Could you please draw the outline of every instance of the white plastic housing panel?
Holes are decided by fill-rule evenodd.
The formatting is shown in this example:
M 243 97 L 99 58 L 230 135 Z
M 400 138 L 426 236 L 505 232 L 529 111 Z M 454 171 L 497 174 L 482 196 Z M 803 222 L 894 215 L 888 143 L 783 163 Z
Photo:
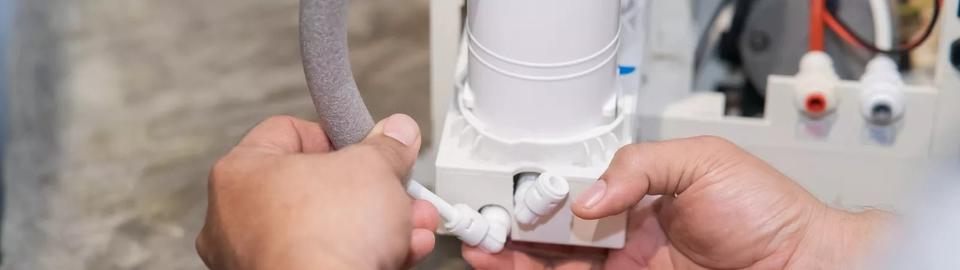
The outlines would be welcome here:
M 802 115 L 793 101 L 796 81 L 793 77 L 772 76 L 769 81 L 765 118 L 756 118 L 726 117 L 721 113 L 724 100 L 721 94 L 703 94 L 693 96 L 669 106 L 662 115 L 639 115 L 641 140 L 660 140 L 713 134 L 728 139 L 763 159 L 802 185 L 823 201 L 843 207 L 874 206 L 890 209 L 899 209 L 908 203 L 907 195 L 923 181 L 931 162 L 929 158 L 930 142 L 936 110 L 937 93 L 933 88 L 909 86 L 905 89 L 905 115 L 895 125 L 888 127 L 875 127 L 866 123 L 859 110 L 860 85 L 856 82 L 842 81 L 836 89 L 838 105 L 833 114 L 821 120 L 811 120 Z
M 567 177 L 571 190 L 570 195 L 561 208 L 551 216 L 541 217 L 549 222 L 528 227 L 515 222 L 512 231 L 512 238 L 516 240 L 547 243 L 573 245 L 615 248 L 620 248 L 624 245 L 625 234 L 626 214 L 621 214 L 613 217 L 597 220 L 585 220 L 577 218 L 570 210 L 571 205 L 577 196 L 588 188 L 595 181 L 596 177 L 585 178 Z
M 567 152 L 570 148 L 555 145 L 551 146 L 519 145 L 513 146 L 472 143 L 484 139 L 470 135 L 469 126 L 465 125 L 463 117 L 452 109 L 446 119 L 438 155 L 436 193 L 451 204 L 464 203 L 476 209 L 489 205 L 499 205 L 511 211 L 514 207 L 514 175 L 521 172 L 546 172 L 566 178 L 571 190 L 562 207 L 552 215 L 543 217 L 541 223 L 528 227 L 521 227 L 514 220 L 510 238 L 517 241 L 614 248 L 623 247 L 626 224 L 626 213 L 593 221 L 577 220 L 570 210 L 570 204 L 584 190 L 597 179 L 606 168 L 607 162 L 621 143 L 612 143 L 599 152 L 600 158 L 590 158 L 589 151 L 582 153 L 588 158 L 584 160 L 562 155 L 550 155 L 550 153 Z M 622 131 L 626 126 L 617 129 Z

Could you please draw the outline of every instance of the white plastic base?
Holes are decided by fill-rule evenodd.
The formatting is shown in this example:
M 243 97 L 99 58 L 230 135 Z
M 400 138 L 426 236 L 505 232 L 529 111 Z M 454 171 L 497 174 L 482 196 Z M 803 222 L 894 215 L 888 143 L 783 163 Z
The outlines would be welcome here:
M 569 181 L 570 191 L 570 198 L 574 198 L 592 184 L 605 169 L 605 165 L 588 168 L 577 168 L 553 165 L 536 165 L 532 162 L 512 164 L 476 160 L 469 157 L 468 153 L 458 151 L 449 145 L 448 141 L 444 140 L 441 145 L 437 166 L 437 180 L 436 189 L 439 196 L 452 203 L 462 203 L 476 209 L 488 205 L 500 205 L 507 209 L 514 209 L 513 199 L 514 185 L 513 178 L 516 173 L 534 169 L 550 171 L 555 174 L 564 176 Z M 511 238 L 515 241 L 520 241 L 600 247 L 613 248 L 622 248 L 624 241 L 624 232 L 627 217 L 623 214 L 598 220 L 588 221 L 575 218 L 569 209 L 572 199 L 564 200 L 564 205 L 551 216 L 544 217 L 533 227 L 520 226 L 516 221 L 512 222 Z M 455 120 L 448 116 L 447 122 L 448 126 Z
M 459 110 L 469 110 L 460 104 L 449 111 L 445 121 L 438 151 L 436 193 L 452 204 L 465 204 L 476 210 L 488 205 L 497 205 L 514 212 L 515 175 L 523 172 L 548 173 L 567 179 L 569 188 L 569 194 L 558 210 L 541 217 L 532 225 L 521 225 L 513 219 L 510 239 L 518 241 L 611 248 L 620 248 L 624 245 L 626 215 L 622 214 L 598 220 L 582 220 L 575 217 L 570 210 L 570 205 L 578 195 L 594 183 L 605 169 L 616 150 L 633 139 L 629 132 L 634 121 L 633 110 L 625 109 L 620 111 L 612 123 L 564 141 L 505 141 L 485 134 L 482 130 L 468 123 L 468 119 Z M 618 108 L 635 108 L 632 98 L 626 95 L 620 101 Z

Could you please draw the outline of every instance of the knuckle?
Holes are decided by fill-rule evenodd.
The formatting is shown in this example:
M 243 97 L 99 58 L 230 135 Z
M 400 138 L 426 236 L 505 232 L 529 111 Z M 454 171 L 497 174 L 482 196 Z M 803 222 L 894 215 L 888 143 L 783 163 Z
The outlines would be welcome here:
M 651 154 L 648 153 L 652 146 L 646 143 L 639 143 L 635 144 L 630 144 L 618 149 L 611 161 L 608 169 L 602 177 L 609 181 L 618 181 L 619 177 L 609 177 L 612 175 L 636 170 L 642 167 L 650 157 Z
M 208 179 L 210 186 L 214 186 L 218 183 L 229 177 L 228 175 L 231 170 L 232 162 L 229 156 L 225 156 L 217 160 L 211 167 L 210 174 Z
M 364 162 L 374 169 L 379 171 L 394 170 L 395 164 L 400 164 L 402 161 L 400 154 L 395 148 L 379 144 L 362 144 L 364 145 L 359 145 L 357 150 L 360 156 L 362 156 Z
M 261 124 L 270 123 L 274 123 L 274 122 L 278 123 L 283 122 L 290 122 L 297 119 L 295 117 L 288 115 L 274 115 L 268 117 L 259 123 Z
M 726 139 L 718 136 L 710 135 L 703 135 L 701 136 L 697 136 L 690 139 L 702 144 L 708 145 L 725 146 L 730 146 L 734 144 Z
M 195 248 L 198 253 L 198 255 L 202 258 L 206 257 L 206 250 L 204 236 L 201 234 L 196 237 L 194 244 Z
M 197 253 L 200 258 L 205 264 L 209 266 L 212 262 L 212 258 L 210 254 L 210 250 L 208 249 L 206 241 L 203 232 L 196 238 L 195 243 L 195 248 Z
M 246 174 L 253 172 L 248 169 L 244 169 L 245 162 L 243 157 L 231 152 L 214 162 L 211 166 L 208 176 L 208 188 L 212 191 L 222 188 L 230 183 L 232 179 L 239 178 L 243 178 L 245 173 Z
M 383 144 L 379 144 L 376 146 L 381 154 L 385 161 L 390 162 L 387 164 L 404 164 L 404 155 L 403 150 L 399 147 L 395 147 Z
M 614 156 L 614 159 L 636 159 L 641 158 L 646 151 L 649 145 L 644 143 L 638 143 L 636 144 L 630 144 L 625 146 L 618 149 Z
M 630 144 L 623 147 L 618 150 L 616 154 L 619 155 L 635 155 L 643 152 L 644 148 L 646 148 L 646 145 L 641 143 L 637 143 L 639 144 Z
M 709 136 L 699 136 L 691 138 L 695 143 L 704 149 L 711 149 L 716 151 L 727 152 L 740 152 L 740 148 L 732 142 L 724 138 L 717 136 L 707 135 Z

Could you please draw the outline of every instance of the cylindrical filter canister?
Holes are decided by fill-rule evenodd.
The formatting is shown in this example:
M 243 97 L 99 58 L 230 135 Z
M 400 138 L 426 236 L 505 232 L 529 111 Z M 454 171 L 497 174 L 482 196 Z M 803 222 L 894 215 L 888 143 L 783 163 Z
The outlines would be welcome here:
M 615 104 L 618 91 L 617 83 L 617 56 L 620 40 L 619 0 L 470 0 L 468 6 L 467 30 L 469 51 L 468 85 L 474 99 L 470 108 L 489 133 L 511 140 L 567 138 L 610 123 L 614 116 L 609 113 L 610 104 Z

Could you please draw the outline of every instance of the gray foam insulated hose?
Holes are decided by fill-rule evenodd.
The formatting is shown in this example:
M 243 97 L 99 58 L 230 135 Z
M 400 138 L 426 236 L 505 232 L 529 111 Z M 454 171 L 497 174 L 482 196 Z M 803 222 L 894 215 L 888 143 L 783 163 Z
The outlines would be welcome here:
M 362 140 L 373 127 L 373 121 L 359 93 L 351 72 L 347 50 L 346 11 L 346 0 L 301 0 L 300 26 L 302 58 L 309 89 L 319 117 L 320 123 L 335 148 L 339 149 Z M 446 229 L 471 246 L 479 246 L 486 251 L 496 253 L 503 249 L 510 227 L 509 213 L 501 207 L 486 207 L 482 215 L 463 203 L 456 207 L 451 205 L 411 178 L 405 184 L 406 191 L 414 198 L 430 202 L 438 210 L 438 214 L 444 219 Z
M 347 0 L 300 0 L 300 36 L 303 64 L 308 85 L 321 125 L 335 148 L 339 149 L 362 140 L 372 128 L 374 123 L 360 95 L 352 74 L 349 61 L 347 42 L 346 16 Z

